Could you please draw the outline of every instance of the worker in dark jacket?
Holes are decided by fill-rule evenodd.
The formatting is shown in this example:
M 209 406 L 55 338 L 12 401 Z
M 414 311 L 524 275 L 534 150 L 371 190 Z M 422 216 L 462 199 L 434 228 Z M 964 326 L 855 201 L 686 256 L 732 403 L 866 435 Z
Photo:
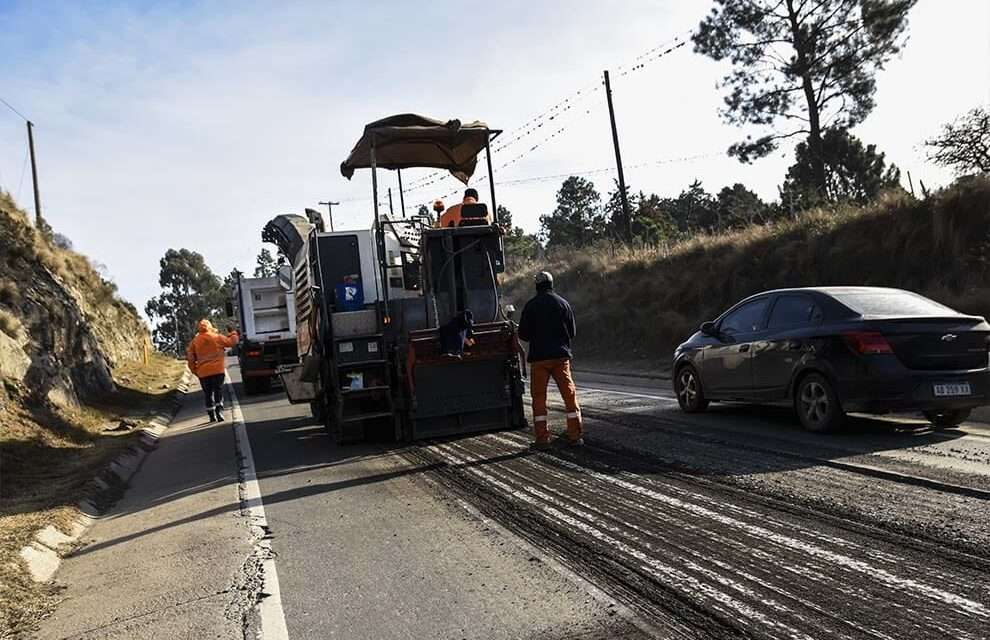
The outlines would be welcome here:
M 570 367 L 572 340 L 577 332 L 574 314 L 568 302 L 553 291 L 553 276 L 547 272 L 541 272 L 535 276 L 536 296 L 527 302 L 523 310 L 518 330 L 520 339 L 529 343 L 528 359 L 530 363 L 531 379 L 531 391 L 536 448 L 545 448 L 549 446 L 550 436 L 547 407 L 547 391 L 549 379 L 553 378 L 560 392 L 565 405 L 567 420 L 566 442 L 573 445 L 583 445 L 583 427 Z

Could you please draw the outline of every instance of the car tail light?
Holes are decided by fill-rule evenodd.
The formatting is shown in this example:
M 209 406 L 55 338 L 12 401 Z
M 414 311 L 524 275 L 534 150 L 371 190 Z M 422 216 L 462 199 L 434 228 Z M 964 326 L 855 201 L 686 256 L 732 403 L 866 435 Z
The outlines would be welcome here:
M 885 337 L 880 332 L 853 332 L 844 334 L 844 337 L 851 348 L 858 353 L 863 354 L 893 354 L 891 346 Z
M 246 354 L 249 357 L 260 357 L 262 352 L 260 351 L 247 351 Z

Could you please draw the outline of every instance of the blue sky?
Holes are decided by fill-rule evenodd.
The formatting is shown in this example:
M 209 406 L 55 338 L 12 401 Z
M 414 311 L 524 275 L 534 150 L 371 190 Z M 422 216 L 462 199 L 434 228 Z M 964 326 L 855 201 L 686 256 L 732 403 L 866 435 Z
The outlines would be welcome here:
M 344 201 L 334 214 L 339 227 L 361 228 L 370 223 L 370 176 L 360 171 L 350 183 L 336 169 L 368 122 L 393 113 L 416 112 L 443 118 L 479 119 L 509 131 L 581 88 L 596 88 L 602 70 L 628 64 L 640 54 L 695 27 L 711 5 L 706 1 L 431 2 L 246 2 L 64 3 L 0 1 L 0 95 L 35 121 L 44 211 L 52 225 L 96 261 L 104 263 L 126 297 L 140 306 L 157 291 L 158 260 L 168 247 L 199 250 L 219 275 L 236 266 L 249 271 L 261 245 L 260 228 L 275 213 L 296 212 L 327 198 Z M 638 71 L 612 80 L 627 181 L 633 189 L 674 195 L 697 177 L 711 191 L 741 181 L 771 200 L 791 158 L 791 148 L 748 166 L 722 155 L 742 133 L 719 120 L 721 93 L 714 87 L 727 68 L 683 48 Z M 918 181 L 934 186 L 947 183 L 952 176 L 926 163 L 920 143 L 944 122 L 990 98 L 990 4 L 984 0 L 921 0 L 911 15 L 908 46 L 878 77 L 877 110 L 855 131 Z M 611 167 L 614 163 L 603 94 L 592 92 L 556 121 L 562 133 L 496 175 L 496 182 Z M 0 106 L 0 187 L 18 195 L 22 207 L 31 209 L 29 170 L 21 179 L 25 149 L 24 123 Z M 497 194 L 522 226 L 535 232 L 540 214 L 551 211 L 559 180 L 505 185 Z M 458 184 L 452 180 L 407 195 L 409 205 L 451 192 Z M 496 155 L 496 165 L 527 150 L 541 133 Z M 611 186 L 611 173 L 590 175 L 603 193 Z M 705 158 L 656 164 L 660 161 L 700 155 Z

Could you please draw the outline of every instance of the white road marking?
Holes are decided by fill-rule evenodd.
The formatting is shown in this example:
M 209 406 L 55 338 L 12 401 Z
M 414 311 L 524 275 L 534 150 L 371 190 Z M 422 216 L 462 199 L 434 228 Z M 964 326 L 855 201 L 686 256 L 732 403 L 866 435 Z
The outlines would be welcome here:
M 585 386 L 581 386 L 579 390 L 593 391 L 617 395 L 666 401 L 674 404 L 678 403 L 674 397 L 645 394 L 629 392 L 618 391 L 610 389 L 605 389 Z
M 232 415 L 237 448 L 241 455 L 241 459 L 239 492 L 243 511 L 249 520 L 252 532 L 256 538 L 255 546 L 262 562 L 263 594 L 256 607 L 261 626 L 260 640 L 288 640 L 288 632 L 282 603 L 274 553 L 272 549 L 268 525 L 252 452 L 241 409 L 232 385 L 228 377 L 228 386 L 232 407 Z

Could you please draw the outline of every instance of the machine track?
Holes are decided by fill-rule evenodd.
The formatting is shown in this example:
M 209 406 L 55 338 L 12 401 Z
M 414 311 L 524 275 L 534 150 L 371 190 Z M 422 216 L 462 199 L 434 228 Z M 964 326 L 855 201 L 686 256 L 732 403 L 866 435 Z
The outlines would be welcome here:
M 870 526 L 847 526 L 843 521 L 689 473 L 636 463 L 626 455 L 598 447 L 537 453 L 529 449 L 526 435 L 508 432 L 420 446 L 406 452 L 416 463 L 438 465 L 430 472 L 435 480 L 483 513 L 549 553 L 637 613 L 666 636 L 681 638 L 984 638 L 990 625 L 990 595 L 985 584 L 990 564 L 984 557 L 944 552 L 926 540 L 910 540 Z

